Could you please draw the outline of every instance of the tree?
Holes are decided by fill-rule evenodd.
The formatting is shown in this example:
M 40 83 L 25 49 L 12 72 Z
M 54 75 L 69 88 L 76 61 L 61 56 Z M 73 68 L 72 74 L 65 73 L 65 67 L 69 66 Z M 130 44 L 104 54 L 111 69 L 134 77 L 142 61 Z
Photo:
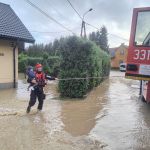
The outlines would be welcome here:
M 32 57 L 33 56 L 37 56 L 37 57 L 41 56 L 41 52 L 42 54 L 44 50 L 44 45 L 42 44 L 35 44 L 31 46 L 30 45 L 27 51 L 27 55 Z
M 51 42 L 47 44 L 46 44 L 44 48 L 44 51 L 48 53 L 49 55 L 53 55 L 53 51 L 52 44 Z
M 60 48 L 60 43 L 58 39 L 55 39 L 53 43 L 53 52 L 56 57 L 58 51 Z
M 89 40 L 94 41 L 96 41 L 96 36 L 95 32 L 91 32 L 93 33 L 89 34 Z
M 104 51 L 108 53 L 108 42 L 107 33 L 108 35 L 107 30 L 105 26 L 102 26 L 100 30 L 101 31 L 93 32 L 90 34 L 89 35 L 89 40 L 93 41 Z
M 102 49 L 106 52 L 108 53 L 108 42 L 107 33 L 108 35 L 106 27 L 104 26 L 102 27 L 101 27 L 100 31 L 99 44 L 101 48 Z

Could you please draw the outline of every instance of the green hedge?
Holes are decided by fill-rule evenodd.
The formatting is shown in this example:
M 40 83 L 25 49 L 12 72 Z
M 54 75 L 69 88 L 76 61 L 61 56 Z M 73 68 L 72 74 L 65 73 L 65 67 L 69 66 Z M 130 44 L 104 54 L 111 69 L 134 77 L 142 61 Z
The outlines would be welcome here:
M 94 87 L 98 85 L 103 81 L 103 77 L 105 77 L 109 75 L 110 65 L 110 58 L 107 53 L 106 53 L 99 48 L 96 44 L 90 41 L 79 38 L 75 36 L 71 36 L 73 37 L 66 38 L 63 42 L 61 46 L 61 58 L 60 71 L 59 78 L 63 79 L 70 78 L 79 78 L 98 77 L 102 77 L 100 78 L 87 79 L 75 80 L 61 80 L 59 83 L 59 89 L 63 97 L 69 97 L 73 98 L 82 97 L 90 90 Z
M 43 55 L 44 57 L 45 58 L 41 57 L 28 57 L 27 55 L 21 54 L 20 53 L 18 60 L 19 64 L 18 69 L 19 67 L 19 72 L 20 72 L 24 73 L 26 70 L 27 66 L 33 66 L 33 67 L 38 63 L 39 63 L 43 64 L 43 68 L 45 72 L 46 71 L 53 76 L 57 76 L 59 72 L 60 61 L 60 57 L 56 56 L 48 56 L 48 57 L 47 59 L 45 55 Z

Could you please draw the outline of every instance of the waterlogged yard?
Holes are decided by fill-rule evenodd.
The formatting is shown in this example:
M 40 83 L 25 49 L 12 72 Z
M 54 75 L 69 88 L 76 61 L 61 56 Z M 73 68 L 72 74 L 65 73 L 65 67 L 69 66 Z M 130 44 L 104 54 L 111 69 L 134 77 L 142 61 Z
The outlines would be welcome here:
M 57 81 L 50 81 L 45 90 L 47 94 L 47 97 L 44 104 L 43 112 L 37 113 L 36 109 L 37 105 L 34 106 L 30 114 L 25 113 L 29 98 L 29 93 L 27 90 L 27 85 L 25 80 L 21 74 L 18 89 L 0 90 L 0 150 L 6 150 L 10 149 L 17 150 L 24 150 L 28 149 L 45 150 L 50 149 L 57 150 L 91 150 L 110 149 L 114 150 L 127 149 L 150 149 L 149 139 L 150 137 L 150 121 L 149 117 L 150 111 L 150 106 L 140 101 L 138 95 L 139 90 L 138 87 L 139 83 L 136 81 L 124 79 L 124 74 L 119 72 L 112 71 L 110 78 L 106 80 L 98 87 L 93 89 L 84 100 L 78 99 L 74 101 L 67 99 L 61 100 L 57 91 Z M 119 77 L 114 77 L 112 76 L 121 76 Z

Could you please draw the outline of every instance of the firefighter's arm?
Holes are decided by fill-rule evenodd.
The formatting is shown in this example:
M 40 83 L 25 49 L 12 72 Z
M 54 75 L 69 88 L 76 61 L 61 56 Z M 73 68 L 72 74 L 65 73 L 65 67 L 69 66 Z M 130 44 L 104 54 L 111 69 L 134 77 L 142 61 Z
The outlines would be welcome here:
M 55 79 L 57 78 L 53 77 L 47 75 L 44 77 L 48 80 L 57 80 Z

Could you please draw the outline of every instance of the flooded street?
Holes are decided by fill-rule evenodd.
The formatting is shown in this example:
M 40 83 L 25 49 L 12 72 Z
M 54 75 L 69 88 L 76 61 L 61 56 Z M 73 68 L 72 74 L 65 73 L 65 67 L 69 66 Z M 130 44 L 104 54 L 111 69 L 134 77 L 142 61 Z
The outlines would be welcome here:
M 50 81 L 45 90 L 47 97 L 44 103 L 43 112 L 37 112 L 36 108 L 37 105 L 33 107 L 30 114 L 26 114 L 26 106 L 27 108 L 30 92 L 26 90 L 28 85 L 23 77 L 20 77 L 17 90 L 13 89 L 5 90 L 0 90 L 0 150 L 10 150 L 8 149 L 17 150 L 46 150 L 50 149 L 55 150 L 98 150 L 102 149 L 111 150 L 150 150 L 150 145 L 149 141 L 150 137 L 150 105 L 143 103 L 139 98 L 139 81 L 130 80 L 124 79 L 124 73 L 112 71 L 110 77 L 99 86 L 89 93 L 87 97 L 83 100 L 78 99 L 73 101 L 68 99 L 64 100 L 60 100 L 56 81 Z

